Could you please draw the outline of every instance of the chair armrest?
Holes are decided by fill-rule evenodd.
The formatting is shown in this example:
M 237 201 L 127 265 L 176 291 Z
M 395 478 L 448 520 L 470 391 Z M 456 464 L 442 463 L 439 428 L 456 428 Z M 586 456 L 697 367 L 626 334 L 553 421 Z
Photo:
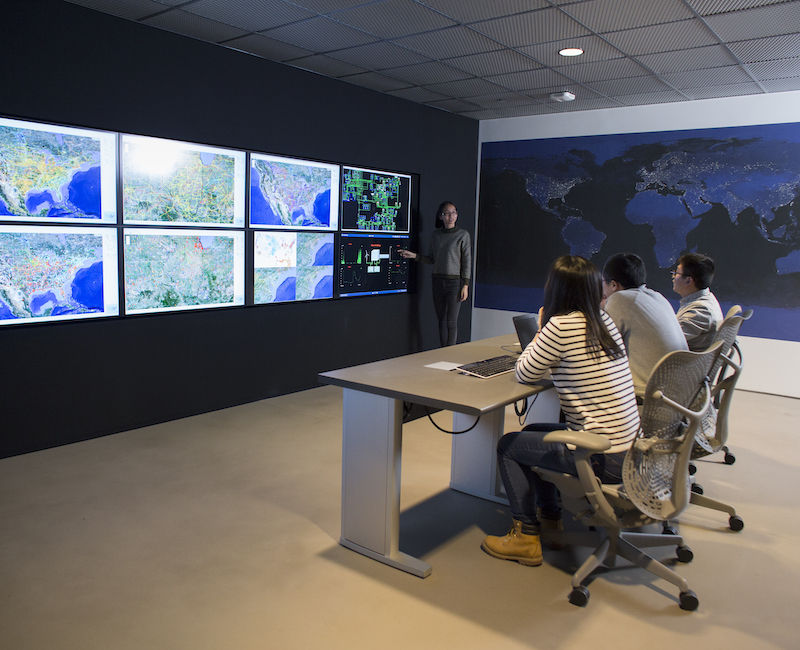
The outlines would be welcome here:
M 603 452 L 611 448 L 611 443 L 605 436 L 588 433 L 584 431 L 560 430 L 548 433 L 544 436 L 543 441 L 548 442 L 570 444 L 593 453 Z

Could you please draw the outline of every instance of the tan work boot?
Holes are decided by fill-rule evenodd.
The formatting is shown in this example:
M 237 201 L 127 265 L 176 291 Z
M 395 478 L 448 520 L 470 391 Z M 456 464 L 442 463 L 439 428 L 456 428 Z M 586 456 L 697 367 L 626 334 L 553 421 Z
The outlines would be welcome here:
M 487 536 L 482 543 L 482 549 L 495 558 L 516 561 L 523 565 L 530 566 L 538 566 L 542 564 L 543 559 L 540 539 L 540 535 L 531 535 L 522 533 L 522 523 L 516 520 L 512 520 L 512 528 L 505 537 L 494 536 Z

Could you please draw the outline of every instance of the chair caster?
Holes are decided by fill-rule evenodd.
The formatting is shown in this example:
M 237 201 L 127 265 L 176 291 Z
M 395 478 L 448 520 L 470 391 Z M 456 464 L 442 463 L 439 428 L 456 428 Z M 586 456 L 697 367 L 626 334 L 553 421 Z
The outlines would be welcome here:
M 734 515 L 729 518 L 729 525 L 730 529 L 736 532 L 741 531 L 744 527 L 744 523 L 742 519 L 738 516 Z
M 702 486 L 698 484 L 695 483 L 691 485 L 691 491 L 699 495 L 703 495 L 704 491 Z
M 581 585 L 574 588 L 570 594 L 569 598 L 569 602 L 574 605 L 581 607 L 585 607 L 589 599 L 590 594 L 588 589 L 585 586 Z
M 683 546 L 676 549 L 677 560 L 683 563 L 690 563 L 693 559 L 693 553 L 691 549 L 687 546 Z
M 662 529 L 662 534 L 669 535 L 678 535 L 677 530 L 674 526 L 665 524 Z
M 735 463 L 736 459 L 734 455 L 730 453 L 725 453 L 724 458 L 725 463 L 729 465 L 733 465 Z
M 699 605 L 699 601 L 696 595 L 693 591 L 690 590 L 686 592 L 682 592 L 679 597 L 680 608 L 687 611 L 695 611 Z
M 696 473 L 697 469 L 696 465 L 692 462 L 690 462 L 688 468 L 689 475 L 693 475 Z

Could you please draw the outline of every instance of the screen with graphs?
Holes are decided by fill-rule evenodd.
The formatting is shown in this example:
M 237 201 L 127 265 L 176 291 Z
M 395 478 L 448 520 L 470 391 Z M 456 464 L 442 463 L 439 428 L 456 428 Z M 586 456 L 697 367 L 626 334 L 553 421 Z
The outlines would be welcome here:
M 400 255 L 399 250 L 409 247 L 409 237 L 402 235 L 392 235 L 368 233 L 342 233 L 340 237 L 338 273 L 338 288 L 340 297 L 407 292 L 409 287 L 409 261 Z

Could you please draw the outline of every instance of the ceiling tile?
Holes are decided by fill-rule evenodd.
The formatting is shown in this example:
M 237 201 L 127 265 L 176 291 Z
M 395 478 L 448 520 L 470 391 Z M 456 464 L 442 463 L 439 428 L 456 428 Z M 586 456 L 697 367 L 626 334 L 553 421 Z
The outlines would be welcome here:
M 677 91 L 668 91 L 664 92 L 660 92 L 631 95 L 618 95 L 613 98 L 627 106 L 633 106 L 688 101 L 688 98 L 683 94 Z
M 613 45 L 630 56 L 635 56 L 663 51 L 670 51 L 718 44 L 717 40 L 713 37 L 699 19 L 694 19 L 674 23 L 603 34 L 605 38 Z
M 583 36 L 589 33 L 587 29 L 555 8 L 548 8 L 514 16 L 476 23 L 471 27 L 509 47 L 522 47 L 542 42 L 550 42 Z
M 250 31 L 256 32 L 286 24 L 314 16 L 314 13 L 287 3 L 282 0 L 260 0 L 256 3 L 248 3 L 232 2 L 228 0 L 199 0 L 186 5 L 183 9 L 188 12 Z
M 552 70 L 544 68 L 544 69 L 515 73 L 499 75 L 487 77 L 488 80 L 510 90 L 521 91 L 528 91 L 543 87 L 557 86 L 562 90 L 569 90 L 573 82 L 562 75 Z
M 621 79 L 599 81 L 585 84 L 590 88 L 605 96 L 628 95 L 645 93 L 650 92 L 664 92 L 671 89 L 657 77 L 651 76 Z
M 789 91 L 800 90 L 800 78 L 796 77 L 791 78 L 768 80 L 762 81 L 761 84 L 768 92 L 785 92 Z
M 501 92 L 475 96 L 466 97 L 469 101 L 485 108 L 500 108 L 504 106 L 509 106 L 528 105 L 534 103 L 540 103 L 532 97 L 513 92 Z
M 347 26 L 325 17 L 318 17 L 265 31 L 265 35 L 271 38 L 284 41 L 306 49 L 320 53 L 329 52 L 376 41 L 375 37 Z
M 793 77 L 800 77 L 800 58 L 787 58 L 769 61 L 757 62 L 747 64 L 747 68 L 754 77 L 760 81 Z
M 367 4 L 340 12 L 335 15 L 335 19 L 350 26 L 378 36 L 382 38 L 394 38 L 433 30 L 454 25 L 454 21 L 411 0 L 383 0 L 383 2 Z
M 452 97 L 471 98 L 477 96 L 490 94 L 507 93 L 505 89 L 483 79 L 473 78 L 456 81 L 425 85 L 429 89 Z
M 554 68 L 559 72 L 579 82 L 589 82 L 595 79 L 614 79 L 650 75 L 650 72 L 634 60 L 627 58 L 619 58 L 611 60 L 594 62 Z
M 662 74 L 697 69 L 705 69 L 733 64 L 737 62 L 723 46 L 717 45 L 684 50 L 637 56 L 636 59 L 641 63 L 658 74 Z
M 382 92 L 408 87 L 408 84 L 400 80 L 374 72 L 367 72 L 359 74 L 342 77 L 340 79 L 354 84 Z
M 364 4 L 365 0 L 291 0 L 292 4 L 308 9 L 319 14 L 326 15 L 334 14 L 340 11 Z
M 455 26 L 430 32 L 394 39 L 393 42 L 435 59 L 441 59 L 463 55 L 490 51 L 500 49 L 502 46 L 493 40 L 465 26 Z
M 423 63 L 427 61 L 425 57 L 409 50 L 398 46 L 390 42 L 383 41 L 338 51 L 330 53 L 331 57 L 368 69 L 376 70 L 394 68 L 419 63 Z
M 728 44 L 731 51 L 744 63 L 790 57 L 800 56 L 800 33 L 780 36 L 735 42 Z
M 743 96 L 762 93 L 761 88 L 755 83 L 746 83 L 744 84 L 737 84 L 726 86 L 717 86 L 691 89 L 684 91 L 689 98 L 695 100 L 700 99 L 719 98 L 724 97 Z
M 690 0 L 689 3 L 699 14 L 704 16 L 735 11 L 785 2 L 787 0 Z
M 666 74 L 662 77 L 665 81 L 679 90 L 683 90 L 713 86 L 721 86 L 751 82 L 752 78 L 740 65 L 694 71 L 689 71 Z
M 396 90 L 388 91 L 388 94 L 413 101 L 421 103 L 445 99 L 447 99 L 447 96 L 418 86 Z
M 591 30 L 600 33 L 622 30 L 676 21 L 691 18 L 695 16 L 682 0 L 659 0 L 655 2 L 651 0 L 593 0 L 595 1 L 565 6 L 564 10 Z
M 732 41 L 782 35 L 797 32 L 800 25 L 800 2 L 794 1 L 732 13 L 710 16 L 706 20 L 711 29 L 722 39 L 726 41 Z
M 549 6 L 548 0 L 420 0 L 421 3 L 461 23 L 468 23 L 526 12 L 532 10 Z
M 391 75 L 409 82 L 414 85 L 427 85 L 452 81 L 468 78 L 470 75 L 454 68 L 438 62 L 428 62 L 419 64 L 395 68 L 386 72 Z
M 447 64 L 478 76 L 489 76 L 512 72 L 519 72 L 543 67 L 531 59 L 512 50 L 505 49 L 503 50 L 454 58 L 445 60 Z
M 311 51 L 280 41 L 256 34 L 249 34 L 243 37 L 231 40 L 224 44 L 229 47 L 247 52 L 274 61 L 283 62 L 311 55 Z
M 339 77 L 361 73 L 369 71 L 369 69 L 365 69 L 358 66 L 323 55 L 314 55 L 295 59 L 290 62 L 292 66 L 315 72 L 332 77 Z
M 460 99 L 448 99 L 444 100 L 439 100 L 431 102 L 426 102 L 426 105 L 431 106 L 452 112 L 469 111 L 475 110 L 479 108 L 477 105 Z
M 145 24 L 198 39 L 217 43 L 229 40 L 247 34 L 245 30 L 234 27 L 176 9 L 151 17 L 141 22 Z
M 156 13 L 166 10 L 167 1 L 159 2 L 152 0 L 65 0 L 73 4 L 112 14 L 124 18 L 134 20 L 138 20 Z M 174 0 L 171 4 L 178 4 L 181 0 Z

